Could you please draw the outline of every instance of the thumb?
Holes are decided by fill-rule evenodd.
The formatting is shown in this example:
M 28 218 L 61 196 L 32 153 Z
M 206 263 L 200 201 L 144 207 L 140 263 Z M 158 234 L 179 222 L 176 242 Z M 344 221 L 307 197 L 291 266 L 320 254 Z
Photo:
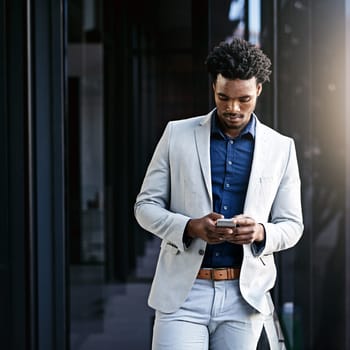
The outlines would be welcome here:
M 213 219 L 211 220 L 216 220 L 220 218 L 224 218 L 225 217 L 221 214 L 214 212 L 213 212 L 209 214 L 209 218 Z

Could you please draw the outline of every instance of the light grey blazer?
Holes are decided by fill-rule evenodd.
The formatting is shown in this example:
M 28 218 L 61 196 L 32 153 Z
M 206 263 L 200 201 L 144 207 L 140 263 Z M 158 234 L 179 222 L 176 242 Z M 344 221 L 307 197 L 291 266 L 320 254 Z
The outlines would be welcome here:
M 177 121 L 169 122 L 157 146 L 147 170 L 141 190 L 137 197 L 134 209 L 137 221 L 146 230 L 161 238 L 162 242 L 157 266 L 148 301 L 151 307 L 166 313 L 174 312 L 181 306 L 190 291 L 202 262 L 206 242 L 198 238 L 194 240 L 188 248 L 184 247 L 182 239 L 186 224 L 189 219 L 203 217 L 213 211 L 210 158 L 211 112 L 206 115 Z M 257 118 L 253 161 L 243 212 L 264 225 L 266 232 L 266 243 L 264 248 L 259 254 L 255 253 L 252 244 L 244 245 L 244 254 L 239 283 L 242 295 L 249 304 L 265 315 L 270 314 L 273 310 L 269 291 L 274 285 L 276 277 L 276 269 L 273 253 L 294 246 L 301 237 L 303 230 L 299 174 L 295 148 L 293 140 L 260 123 Z

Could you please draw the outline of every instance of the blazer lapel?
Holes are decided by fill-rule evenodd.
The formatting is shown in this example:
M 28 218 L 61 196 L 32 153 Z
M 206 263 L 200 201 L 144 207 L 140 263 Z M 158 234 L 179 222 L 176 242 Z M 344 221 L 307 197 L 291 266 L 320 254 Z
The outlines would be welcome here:
M 266 134 L 261 124 L 257 118 L 256 129 L 254 152 L 251 171 L 246 197 L 244 209 L 244 213 L 249 213 L 252 206 L 257 203 L 257 199 L 258 187 L 260 184 L 260 179 L 262 175 L 264 165 L 266 162 L 266 158 L 265 156 L 269 150 L 267 146 L 268 146 Z
M 201 167 L 202 175 L 210 198 L 212 201 L 212 190 L 211 179 L 210 156 L 210 143 L 211 123 L 211 119 L 212 111 L 206 117 L 197 127 L 194 131 L 195 134 L 196 146 Z

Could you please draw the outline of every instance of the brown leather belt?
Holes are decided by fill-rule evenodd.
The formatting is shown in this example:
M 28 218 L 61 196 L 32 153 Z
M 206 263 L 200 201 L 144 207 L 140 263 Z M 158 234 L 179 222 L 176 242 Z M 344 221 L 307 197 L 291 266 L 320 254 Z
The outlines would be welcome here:
M 200 269 L 197 276 L 198 279 L 205 279 L 218 281 L 223 280 L 231 280 L 238 279 L 240 274 L 240 268 L 221 268 L 207 269 L 203 268 L 205 269 Z

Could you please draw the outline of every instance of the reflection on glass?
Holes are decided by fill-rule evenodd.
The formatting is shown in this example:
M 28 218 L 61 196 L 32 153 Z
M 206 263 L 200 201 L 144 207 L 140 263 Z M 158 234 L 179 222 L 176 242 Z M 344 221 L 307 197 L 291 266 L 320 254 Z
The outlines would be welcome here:
M 231 0 L 228 7 L 223 1 L 210 1 L 210 36 L 213 40 L 212 44 L 214 45 L 221 41 L 230 42 L 234 37 L 238 37 L 247 39 L 252 43 L 260 46 L 261 20 L 261 0 Z
M 232 0 L 230 6 L 228 16 L 229 21 L 232 22 L 232 31 L 233 29 L 232 35 L 228 36 L 225 41 L 231 41 L 233 37 L 239 37 L 244 38 L 245 34 L 245 0 Z
M 70 268 L 71 342 L 71 350 L 77 350 L 82 346 L 91 332 L 100 332 L 103 324 L 103 295 L 104 269 L 103 264 L 105 260 L 104 203 L 104 165 L 103 147 L 104 143 L 103 132 L 103 46 L 99 43 L 76 42 L 69 44 L 67 49 L 68 75 L 68 120 L 67 124 L 69 138 L 68 142 L 69 164 L 68 180 L 69 186 L 69 232 L 71 264 Z
M 112 15 L 102 13 L 104 2 L 93 0 L 68 0 L 67 90 L 66 146 L 67 154 L 67 236 L 69 255 L 69 271 L 68 300 L 70 350 L 85 350 L 145 349 L 149 348 L 154 312 L 147 305 L 147 298 L 160 244 L 156 239 L 145 239 L 146 234 L 133 231 L 131 213 L 128 196 L 130 191 L 129 182 L 134 185 L 133 176 L 137 177 L 127 166 L 134 163 L 140 163 L 140 153 L 133 162 L 132 156 L 135 145 L 128 142 L 123 125 L 127 124 L 132 138 L 136 139 L 130 123 L 133 118 L 129 110 L 121 108 L 128 103 L 125 92 L 130 83 L 130 91 L 139 93 L 144 90 L 137 88 L 139 83 L 148 83 L 149 79 L 142 80 L 137 73 L 132 82 L 123 80 L 127 75 L 122 58 L 129 62 L 129 57 L 122 55 L 118 40 L 118 34 L 114 30 L 123 14 L 111 5 L 110 11 Z M 141 108 L 135 96 L 129 95 L 144 118 L 146 108 Z M 144 50 L 132 52 L 137 59 L 144 56 Z M 149 102 L 147 88 L 141 100 Z M 140 59 L 137 68 L 143 68 L 144 61 Z M 136 25 L 138 38 L 141 31 Z M 108 25 L 101 21 L 111 20 Z M 104 33 L 107 26 L 111 32 Z M 145 76 L 150 72 L 145 69 Z
M 103 151 L 103 81 L 102 77 L 103 63 L 103 52 L 101 44 L 68 44 L 68 76 L 71 83 L 68 87 L 70 106 L 69 120 L 68 125 L 70 138 L 75 140 L 70 143 L 70 152 L 76 152 L 79 164 L 71 165 L 71 184 L 73 177 L 78 188 L 71 186 L 69 196 L 76 197 L 73 206 L 75 216 L 79 212 L 80 218 L 76 218 L 79 223 L 75 238 L 77 243 L 72 247 L 71 253 L 77 258 L 73 259 L 79 263 L 104 262 L 104 234 L 103 221 L 104 203 L 103 180 L 104 176 Z
M 249 40 L 252 43 L 258 46 L 260 46 L 260 42 L 261 22 L 261 0 L 249 0 L 248 10 L 249 10 L 248 16 Z

